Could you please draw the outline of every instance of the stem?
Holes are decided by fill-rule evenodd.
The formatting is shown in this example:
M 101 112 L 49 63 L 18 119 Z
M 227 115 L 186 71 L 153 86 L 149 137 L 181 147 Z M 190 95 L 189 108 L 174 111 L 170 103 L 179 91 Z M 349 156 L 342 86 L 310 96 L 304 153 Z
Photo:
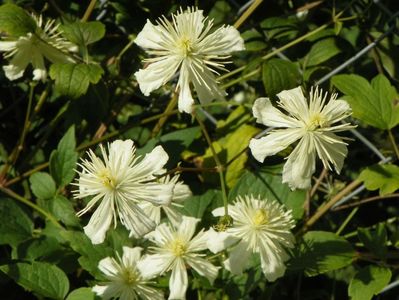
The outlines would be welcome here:
M 90 17 L 91 14 L 94 9 L 95 6 L 97 1 L 95 0 L 91 0 L 81 20 L 83 22 L 87 22 Z
M 357 212 L 359 208 L 357 207 L 355 208 L 354 208 L 342 224 L 339 228 L 336 233 L 338 235 L 340 235 L 344 229 L 356 213 Z
M 276 49 L 262 57 L 261 58 L 262 61 L 264 61 L 287 49 L 295 45 L 313 35 L 323 30 L 330 25 L 331 21 L 330 23 L 325 24 L 306 34 L 296 39 L 277 49 Z M 233 75 L 242 71 L 246 68 L 246 66 L 242 66 L 222 76 L 218 77 L 218 80 L 223 80 Z M 252 75 L 253 72 L 246 74 L 247 77 L 250 73 L 251 75 L 252 76 L 261 70 L 258 68 L 256 73 L 253 74 Z M 232 84 L 228 83 L 227 85 L 228 87 Z
M 0 186 L 0 191 L 13 198 L 29 206 L 41 214 L 51 222 L 55 225 L 60 228 L 63 228 L 61 224 L 48 212 L 44 210 L 40 207 L 34 203 L 23 197 L 17 194 L 10 189 L 6 188 L 7 187 Z
M 354 180 L 353 182 L 348 185 L 332 198 L 327 202 L 320 206 L 319 208 L 313 216 L 308 220 L 307 220 L 302 228 L 298 233 L 304 233 L 312 226 L 336 203 L 343 197 L 356 187 L 362 183 L 358 180 Z
M 306 197 L 306 202 L 305 200 L 304 206 L 306 214 L 307 219 L 308 218 L 310 213 L 310 202 L 312 198 L 316 192 L 321 183 L 327 174 L 328 172 L 326 168 L 323 168 L 322 172 L 321 173 L 315 183 L 311 190 L 308 190 Z
M 152 137 L 155 137 L 159 132 L 162 128 L 163 126 L 166 122 L 169 117 L 169 115 L 167 114 L 163 116 L 162 116 L 154 127 L 152 131 Z M 173 110 L 177 104 L 177 94 L 175 93 L 172 97 L 165 110 L 165 113 L 167 113 Z
M 239 18 L 234 24 L 233 26 L 237 29 L 242 25 L 245 21 L 255 10 L 263 1 L 264 0 L 255 0 L 248 8 Z
M 224 179 L 223 169 L 223 165 L 222 165 L 216 152 L 214 148 L 211 140 L 204 124 L 200 118 L 195 114 L 194 115 L 195 117 L 200 126 L 203 133 L 212 153 L 213 158 L 216 164 L 216 167 L 219 174 L 219 177 L 221 186 L 223 202 L 224 204 L 225 216 L 228 216 L 228 204 L 226 190 Z
M 375 201 L 382 200 L 386 199 L 399 197 L 399 193 L 395 193 L 397 194 L 393 194 L 382 196 L 376 196 L 364 199 L 356 202 L 336 207 L 331 210 L 336 211 L 359 206 L 363 204 Z
M 399 159 L 399 150 L 396 143 L 394 135 L 393 135 L 391 130 L 389 128 L 388 132 L 390 141 L 393 147 L 395 153 L 398 159 Z

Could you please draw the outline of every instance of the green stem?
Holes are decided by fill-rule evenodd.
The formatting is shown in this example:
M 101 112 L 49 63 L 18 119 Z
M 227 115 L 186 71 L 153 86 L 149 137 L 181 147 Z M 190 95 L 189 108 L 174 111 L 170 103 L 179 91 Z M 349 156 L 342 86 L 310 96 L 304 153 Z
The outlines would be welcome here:
M 160 118 L 159 119 L 157 123 L 153 128 L 151 136 L 154 137 L 157 135 L 164 125 L 169 117 L 168 113 Z M 172 97 L 165 110 L 165 114 L 166 113 L 173 111 L 177 104 L 178 98 L 176 93 L 174 93 Z
M 91 0 L 81 20 L 83 22 L 87 22 L 90 17 L 91 14 L 94 9 L 95 6 L 97 1 L 95 0 Z
M 350 221 L 356 213 L 358 211 L 359 207 L 355 207 L 357 208 L 354 208 L 342 224 L 339 228 L 336 233 L 336 235 L 340 235 Z
M 226 189 L 224 178 L 223 167 L 215 150 L 213 146 L 212 142 L 204 124 L 200 118 L 194 113 L 194 116 L 199 124 L 212 153 L 213 158 L 216 164 L 217 169 L 219 176 L 221 186 L 223 202 L 224 204 L 225 216 L 228 216 L 228 205 Z
M 233 26 L 236 28 L 239 28 L 245 21 L 255 10 L 263 1 L 264 0 L 255 0 L 248 8 L 239 18 L 234 24 Z
M 13 198 L 29 206 L 41 214 L 56 226 L 60 228 L 63 228 L 61 224 L 55 219 L 53 215 L 52 215 L 48 212 L 44 210 L 40 207 L 34 203 L 23 197 L 17 194 L 10 189 L 6 188 L 7 187 L 0 186 L 0 191 Z
M 393 135 L 391 130 L 389 128 L 388 132 L 390 141 L 393 147 L 395 153 L 398 159 L 399 159 L 399 149 L 398 149 L 394 135 Z

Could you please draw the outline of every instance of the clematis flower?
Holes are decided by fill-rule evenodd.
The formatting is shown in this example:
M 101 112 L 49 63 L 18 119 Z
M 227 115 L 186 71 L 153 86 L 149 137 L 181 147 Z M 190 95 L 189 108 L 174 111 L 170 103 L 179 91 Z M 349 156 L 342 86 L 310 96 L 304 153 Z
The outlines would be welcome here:
M 10 80 L 15 80 L 23 76 L 24 71 L 30 63 L 33 67 L 33 80 L 45 80 L 47 75 L 44 57 L 53 63 L 65 63 L 74 61 L 68 54 L 68 52 L 77 52 L 77 46 L 63 38 L 59 29 L 60 24 L 56 24 L 54 20 L 48 20 L 44 25 L 42 15 L 38 17 L 32 16 L 37 25 L 36 31 L 28 33 L 24 36 L 20 36 L 19 38 L 7 37 L 0 41 L 0 51 L 5 52 L 4 57 L 10 60 L 10 64 L 3 67 L 6 77 Z
M 334 133 L 354 128 L 348 123 L 333 125 L 351 115 L 351 108 L 345 100 L 337 100 L 337 94 L 332 94 L 327 102 L 328 93 L 323 94 L 322 90 L 317 87 L 311 90 L 308 104 L 300 87 L 281 92 L 277 95 L 279 99 L 278 104 L 288 115 L 273 107 L 269 98 L 260 98 L 255 101 L 253 108 L 253 113 L 258 123 L 283 129 L 272 130 L 268 135 L 259 139 L 252 139 L 249 144 L 252 154 L 258 162 L 263 162 L 266 157 L 277 153 L 298 140 L 298 143 L 288 158 L 284 166 L 282 175 L 283 181 L 289 185 L 291 189 L 304 189 L 311 186 L 311 177 L 315 170 L 315 163 L 316 155 L 321 159 L 325 168 L 332 169 L 331 164 L 338 174 L 343 166 L 343 161 L 347 154 L 347 143 Z
M 224 267 L 234 274 L 241 274 L 249 262 L 250 255 L 253 253 L 260 255 L 261 265 L 263 273 L 268 281 L 273 281 L 284 275 L 286 267 L 284 263 L 289 257 L 286 251 L 287 248 L 293 248 L 295 239 L 290 229 L 294 227 L 294 222 L 292 216 L 291 211 L 285 211 L 283 206 L 277 202 L 266 199 L 256 198 L 252 196 L 238 197 L 233 205 L 228 205 L 228 211 L 233 220 L 233 225 L 222 232 L 213 231 L 209 235 L 208 244 L 208 248 L 215 253 L 232 245 L 228 259 L 224 261 Z M 224 206 L 216 209 L 212 212 L 214 216 L 224 216 Z
M 179 174 L 172 177 L 170 175 L 166 175 L 159 179 L 160 182 L 166 184 L 170 183 L 174 184 L 173 194 L 171 203 L 167 205 L 155 205 L 152 203 L 147 201 L 139 203 L 140 208 L 143 210 L 145 214 L 151 218 L 157 225 L 160 224 L 161 218 L 161 211 L 164 211 L 168 219 L 172 224 L 176 226 L 181 223 L 182 219 L 182 215 L 178 210 L 178 208 L 183 206 L 183 202 L 192 195 L 189 186 L 184 184 L 182 181 L 179 181 Z
M 181 224 L 176 228 L 164 223 L 160 224 L 154 231 L 146 235 L 156 246 L 150 248 L 153 253 L 144 257 L 137 265 L 143 275 L 150 277 L 161 275 L 171 270 L 169 285 L 170 292 L 169 299 L 185 299 L 185 295 L 188 285 L 187 266 L 191 267 L 199 274 L 206 277 L 212 285 L 218 273 L 218 268 L 203 258 L 204 254 L 196 253 L 207 249 L 207 233 L 202 230 L 195 236 L 194 235 L 196 225 L 200 220 L 191 217 L 183 216 Z
M 146 24 L 135 40 L 136 44 L 143 48 L 153 57 L 145 60 L 149 65 L 135 73 L 136 78 L 143 94 L 147 96 L 154 90 L 160 87 L 170 80 L 179 71 L 179 76 L 177 87 L 180 91 L 178 102 L 179 111 L 191 113 L 194 101 L 189 84 L 192 83 L 197 93 L 200 102 L 204 104 L 208 103 L 214 99 L 223 99 L 226 93 L 219 88 L 214 74 L 218 74 L 217 69 L 223 69 L 225 61 L 233 51 L 245 50 L 244 43 L 238 31 L 233 26 L 224 26 L 212 31 L 213 21 L 203 17 L 203 11 L 196 8 L 189 8 L 184 13 L 182 9 L 172 16 L 172 21 L 167 20 L 164 16 L 158 20 L 156 26 L 148 20 Z
M 175 183 L 157 183 L 155 175 L 160 172 L 168 160 L 168 155 L 161 146 L 157 146 L 140 161 L 140 157 L 135 155 L 135 148 L 131 140 L 117 140 L 108 145 L 109 153 L 100 145 L 103 160 L 96 156 L 92 150 L 88 150 L 89 160 L 84 158 L 79 166 L 83 169 L 78 172 L 79 178 L 75 185 L 80 188 L 74 192 L 74 197 L 79 199 L 91 196 L 93 197 L 84 209 L 78 212 L 78 216 L 83 215 L 95 206 L 97 202 L 101 202 L 89 221 L 88 225 L 84 227 L 84 231 L 94 244 L 103 243 L 107 231 L 113 222 L 116 227 L 118 217 L 123 225 L 134 234 L 142 236 L 155 228 L 155 223 L 145 214 L 138 204 L 143 201 L 148 201 L 158 205 L 168 205 L 172 199 Z
M 107 257 L 103 259 L 99 262 L 99 269 L 104 275 L 109 280 L 93 287 L 92 290 L 104 300 L 117 298 L 121 300 L 134 300 L 138 299 L 151 300 L 164 299 L 162 292 L 148 285 L 151 278 L 143 276 L 137 267 L 137 264 L 140 258 L 142 249 L 139 247 L 131 248 L 127 247 L 123 247 L 123 254 L 122 258 L 118 257 L 118 259 Z

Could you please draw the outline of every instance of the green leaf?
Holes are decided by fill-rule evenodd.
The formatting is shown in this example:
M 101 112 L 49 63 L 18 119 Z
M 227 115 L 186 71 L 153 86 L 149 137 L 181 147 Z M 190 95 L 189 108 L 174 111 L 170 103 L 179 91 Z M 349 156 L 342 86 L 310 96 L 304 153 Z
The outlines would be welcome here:
M 352 300 L 368 300 L 372 299 L 374 295 L 376 295 L 389 283 L 392 275 L 390 269 L 383 267 L 373 265 L 369 265 L 359 270 L 350 283 L 348 289 L 348 293 Z
M 95 64 L 82 64 L 60 63 L 56 63 L 51 65 L 49 74 L 52 79 L 55 80 L 55 85 L 56 91 L 63 95 L 68 96 L 72 98 L 77 98 L 87 93 L 88 88 L 90 83 L 95 84 L 100 80 L 102 75 L 104 71 L 99 65 Z
M 63 271 L 56 266 L 48 263 L 40 262 L 32 262 L 32 264 L 24 263 L 7 264 L 0 266 L 0 270 L 16 281 L 19 285 L 28 290 L 30 290 L 44 297 L 55 299 L 64 299 L 69 289 L 69 282 L 67 277 Z
M 265 37 L 260 33 L 254 29 L 244 31 L 241 35 L 245 42 L 245 50 L 248 51 L 259 51 L 265 49 L 267 45 L 265 41 Z
M 9 244 L 13 246 L 17 245 L 22 241 L 31 238 L 34 226 L 32 221 L 24 211 L 16 204 L 14 200 L 6 198 L 0 198 L 0 244 Z
M 201 195 L 197 195 L 189 197 L 189 198 L 184 201 L 184 208 L 182 208 L 182 212 L 186 215 L 191 216 L 197 218 L 202 218 L 203 215 L 206 209 L 212 202 L 216 202 L 221 196 L 220 191 L 214 190 L 208 190 L 207 192 Z
M 367 168 L 362 171 L 359 176 L 358 180 L 363 181 L 365 186 L 369 190 L 376 190 L 378 189 L 381 196 L 392 193 L 399 188 L 399 167 L 395 165 L 391 164 L 387 164 L 381 165 L 377 164 Z
M 106 257 L 115 255 L 113 249 L 109 248 L 105 244 L 93 245 L 90 240 L 83 232 L 77 231 L 64 231 L 60 234 L 65 240 L 69 242 L 70 246 L 73 250 L 81 255 L 81 256 L 78 260 L 81 266 L 86 270 L 96 277 L 101 277 L 102 275 L 98 268 L 98 264 L 100 260 Z
M 306 59 L 306 66 L 309 67 L 315 66 L 320 64 L 328 60 L 341 52 L 341 51 L 336 45 L 335 39 L 333 38 L 327 38 L 322 40 L 315 43 L 311 48 L 309 53 L 307 54 Z
M 84 288 L 79 288 L 73 291 L 67 296 L 66 300 L 95 300 L 95 294 L 92 290 L 91 288 L 83 287 Z
M 103 38 L 105 34 L 105 25 L 98 21 L 91 22 L 76 22 L 60 26 L 63 34 L 68 40 L 77 45 L 86 46 L 99 40 Z
M 334 233 L 321 231 L 310 231 L 303 236 L 303 240 L 297 249 L 294 250 L 294 255 L 289 264 L 291 269 L 301 271 L 303 270 L 306 276 L 316 276 L 316 275 L 341 268 L 351 264 L 355 256 L 355 252 L 350 243 L 343 238 L 336 235 Z
M 287 184 L 283 184 L 282 181 L 281 172 L 282 166 L 279 165 L 274 167 L 264 168 L 255 174 L 249 171 L 245 171 L 245 172 L 238 181 L 229 194 L 229 202 L 236 200 L 237 196 L 252 195 L 256 197 L 260 196 L 261 199 L 266 199 L 275 200 L 286 205 L 287 208 L 292 210 L 293 217 L 296 219 L 300 219 L 304 213 L 303 205 L 306 198 L 306 192 L 302 190 L 291 191 Z
M 374 230 L 366 228 L 358 228 L 357 233 L 359 238 L 364 245 L 374 254 L 380 258 L 384 260 L 387 254 L 387 233 L 385 228 L 385 224 L 381 223 L 378 223 L 376 229 Z
M 33 18 L 23 9 L 14 4 L 8 3 L 9 4 L 4 4 L 0 6 L 0 32 L 4 32 L 8 34 L 6 35 L 17 37 L 23 36 L 30 32 L 33 33 L 35 32 L 37 25 Z
M 54 217 L 58 220 L 63 222 L 65 225 L 75 227 L 81 227 L 79 220 L 74 209 L 71 201 L 65 197 L 61 195 L 57 195 L 51 199 L 48 199 L 44 201 L 39 201 L 38 204 L 42 207 L 51 212 Z
M 276 59 L 271 59 L 265 62 L 262 67 L 262 74 L 263 84 L 267 95 L 270 96 L 275 95 L 283 90 L 291 89 L 296 87 L 300 84 L 302 76 L 299 72 L 298 67 L 293 63 L 282 59 L 274 58 Z
M 38 172 L 33 174 L 32 174 L 29 179 L 31 188 L 33 193 L 37 198 L 44 199 L 49 199 L 53 197 L 55 195 L 56 191 L 56 185 L 52 177 L 48 173 L 44 172 Z
M 49 166 L 50 172 L 56 183 L 58 187 L 62 187 L 70 183 L 73 179 L 75 175 L 75 171 L 74 170 L 76 166 L 78 155 L 75 150 L 76 146 L 75 134 L 75 130 L 74 126 L 71 126 L 60 141 L 58 145 L 57 150 L 53 150 L 50 156 Z
M 373 79 L 371 84 L 364 78 L 360 76 L 351 74 L 353 75 L 337 75 L 332 78 L 332 82 L 339 90 L 347 95 L 345 98 L 351 106 L 353 111 L 353 116 L 370 125 L 382 129 L 391 129 L 399 123 L 399 107 L 394 105 L 394 101 L 397 96 L 397 92 L 389 82 L 383 75 L 378 75 Z
M 17 252 L 17 258 L 21 259 L 30 260 L 35 260 L 42 257 L 46 257 L 59 250 L 60 250 L 60 245 L 55 238 L 44 236 L 37 238 L 33 238 L 23 242 L 18 245 Z
M 291 18 L 271 17 L 263 20 L 260 24 L 261 29 L 265 31 L 266 34 L 269 39 L 280 39 L 284 37 L 292 40 L 296 36 L 298 32 L 298 22 L 297 18 Z

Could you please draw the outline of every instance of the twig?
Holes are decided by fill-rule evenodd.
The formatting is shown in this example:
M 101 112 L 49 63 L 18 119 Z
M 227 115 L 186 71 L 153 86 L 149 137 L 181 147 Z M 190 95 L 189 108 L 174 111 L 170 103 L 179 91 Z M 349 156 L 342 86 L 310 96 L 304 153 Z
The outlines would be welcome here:
M 245 21 L 255 10 L 263 1 L 264 0 L 255 0 L 248 8 L 239 18 L 234 24 L 233 26 L 236 28 L 239 28 Z
M 337 211 L 345 209 L 354 207 L 359 206 L 363 204 L 375 201 L 382 200 L 386 199 L 399 197 L 399 193 L 395 193 L 397 194 L 393 194 L 382 196 L 375 196 L 364 199 L 356 202 L 332 208 L 333 211 Z
M 97 1 L 95 0 L 91 0 L 81 20 L 83 22 L 87 22 L 90 17 L 91 14 L 94 9 L 95 6 Z

